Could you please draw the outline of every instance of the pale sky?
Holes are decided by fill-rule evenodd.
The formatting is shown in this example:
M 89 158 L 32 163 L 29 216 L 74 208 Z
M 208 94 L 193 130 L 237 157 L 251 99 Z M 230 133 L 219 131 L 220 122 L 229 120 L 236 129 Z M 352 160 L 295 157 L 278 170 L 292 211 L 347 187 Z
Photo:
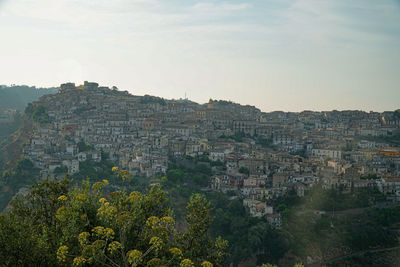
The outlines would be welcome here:
M 21 84 L 41 86 L 55 86 L 70 81 L 80 85 L 84 80 L 93 81 L 106 86 L 116 86 L 137 95 L 151 94 L 170 99 L 184 98 L 185 91 L 189 99 L 202 103 L 207 102 L 209 98 L 231 100 L 238 103 L 254 105 L 264 111 L 282 110 L 287 111 L 347 109 L 356 109 L 381 111 L 400 109 L 400 0 L 235 0 L 231 1 L 153 0 L 0 0 L 0 84 Z

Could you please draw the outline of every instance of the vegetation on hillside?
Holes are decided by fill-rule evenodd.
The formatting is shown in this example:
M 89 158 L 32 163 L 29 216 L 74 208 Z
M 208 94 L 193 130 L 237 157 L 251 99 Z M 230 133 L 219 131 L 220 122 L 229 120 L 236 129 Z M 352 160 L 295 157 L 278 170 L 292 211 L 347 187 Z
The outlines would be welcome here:
M 236 266 L 243 261 L 251 258 L 255 259 L 254 264 L 260 265 L 265 262 L 278 263 L 279 259 L 282 258 L 288 249 L 280 231 L 275 229 L 271 228 L 265 218 L 254 218 L 249 216 L 244 207 L 241 200 L 234 196 L 212 191 L 201 191 L 209 182 L 212 172 L 211 168 L 213 164 L 216 168 L 223 168 L 209 161 L 207 157 L 186 157 L 185 159 L 177 160 L 170 164 L 166 177 L 161 178 L 161 183 L 163 187 L 169 194 L 171 202 L 177 216 L 178 221 L 184 214 L 183 204 L 189 199 L 192 194 L 202 192 L 212 204 L 213 209 L 211 214 L 215 218 L 210 229 L 213 237 L 222 236 L 229 241 L 229 245 L 228 252 L 230 256 L 226 259 L 225 265 L 232 263 Z
M 6 122 L 0 123 L 0 143 L 6 139 L 6 138 L 19 129 L 23 122 L 23 115 L 19 112 L 17 112 L 14 117 L 14 121 L 10 122 Z
M 323 263 L 327 260 L 340 256 L 356 253 L 372 249 L 392 247 L 398 245 L 397 225 L 400 221 L 400 207 L 376 208 L 376 203 L 382 200 L 382 194 L 373 189 L 363 189 L 352 192 L 343 192 L 332 190 L 325 190 L 317 186 L 307 193 L 304 198 L 299 198 L 294 195 L 278 200 L 274 205 L 280 209 L 282 216 L 282 239 L 287 241 L 287 245 L 293 255 L 303 259 L 309 257 L 315 262 Z M 359 264 L 356 258 L 351 264 Z
M 165 99 L 158 97 L 148 95 L 144 95 L 144 96 L 140 98 L 140 103 L 143 104 L 153 103 L 157 103 L 164 106 L 166 105 L 166 103 Z
M 30 103 L 29 103 L 25 109 L 25 114 L 29 116 L 33 121 L 38 123 L 42 125 L 43 124 L 49 123 L 51 122 L 51 118 L 49 117 L 47 107 L 40 105 L 35 106 Z
M 18 162 L 16 167 L 9 171 L 7 170 L 3 171 L 0 176 L 0 186 L 2 189 L 0 192 L 0 212 L 4 209 L 15 193 L 17 193 L 19 189 L 24 187 L 28 187 L 37 181 L 40 175 L 40 170 L 34 167 L 31 161 L 27 159 L 23 159 Z
M 70 186 L 70 179 L 53 180 L 44 180 L 32 187 L 29 194 L 14 199 L 7 214 L 0 216 L 0 257 L 6 266 L 72 266 L 97 266 L 101 265 L 110 266 L 222 266 L 228 242 L 220 238 L 213 240 L 208 237 L 208 230 L 212 222 L 210 215 L 211 205 L 202 195 L 196 194 L 192 195 L 186 207 L 186 227 L 184 231 L 176 231 L 174 215 L 165 193 L 157 186 L 150 187 L 144 193 L 122 189 L 107 193 L 104 189 L 110 181 L 104 179 L 91 185 L 87 180 L 80 186 Z M 117 175 L 125 181 L 128 174 L 124 171 L 120 171 Z
M 52 88 L 41 88 L 31 87 L 23 85 L 19 86 L 10 86 L 0 85 L 0 111 L 8 109 L 13 109 L 22 111 L 28 103 L 35 101 L 41 96 L 47 94 L 52 94 L 57 93 L 58 89 L 54 87 Z
M 189 201 L 194 194 L 202 193 L 212 204 L 208 205 L 210 216 L 215 219 L 210 221 L 208 227 L 210 236 L 214 238 L 221 236 L 229 242 L 228 255 L 223 264 L 233 263 L 235 265 L 249 258 L 254 266 L 267 262 L 279 264 L 288 252 L 295 257 L 291 264 L 311 255 L 315 260 L 324 255 L 331 255 L 331 248 L 347 248 L 354 252 L 397 245 L 397 234 L 393 232 L 400 220 L 400 208 L 372 209 L 372 205 L 384 199 L 380 193 L 371 189 L 363 189 L 352 192 L 344 192 L 333 190 L 324 190 L 318 186 L 309 191 L 304 198 L 299 198 L 292 190 L 287 197 L 275 200 L 271 203 L 282 216 L 282 230 L 272 229 L 265 218 L 253 218 L 249 216 L 241 201 L 233 194 L 224 194 L 206 189 L 212 174 L 222 168 L 221 164 L 212 162 L 206 157 L 188 157 L 175 160 L 170 163 L 166 176 L 157 176 L 152 179 L 144 177 L 125 177 L 125 183 L 111 170 L 113 163 L 108 160 L 107 153 L 103 153 L 101 162 L 84 161 L 80 163 L 80 172 L 70 177 L 68 191 L 65 195 L 69 201 L 65 206 L 73 216 L 83 215 L 73 209 L 77 204 L 74 197 L 79 194 L 93 194 L 89 184 L 102 180 L 101 193 L 96 201 L 103 197 L 113 206 L 123 202 L 129 196 L 128 192 L 139 192 L 146 196 L 151 183 L 159 183 L 169 196 L 165 203 L 174 210 L 173 216 L 176 227 L 180 232 L 187 227 L 185 203 Z M 39 172 L 30 161 L 25 159 L 19 162 L 15 169 L 3 173 L 1 177 L 1 185 L 9 191 L 1 193 L 1 202 L 6 203 L 19 188 L 28 186 L 36 181 L 39 176 Z M 74 251 L 74 257 L 85 257 L 84 261 L 90 260 L 76 241 L 74 246 L 66 245 L 69 252 Z M 84 206 L 87 213 L 94 215 L 101 205 L 95 205 L 94 196 L 90 196 L 92 207 Z M 93 228 L 99 225 L 91 222 L 92 228 L 86 229 L 91 236 L 91 245 L 97 240 L 93 236 Z M 59 167 L 58 173 L 62 175 L 68 170 Z M 33 240 L 29 236 L 28 244 L 39 242 L 45 241 Z M 111 197 L 116 192 L 120 192 L 118 200 Z M 327 212 L 319 215 L 314 214 L 318 210 Z M 100 225 L 118 232 L 112 226 Z M 110 184 L 106 186 L 104 180 L 108 178 Z M 353 208 L 357 212 L 357 216 L 352 215 Z M 18 232 L 17 225 L 11 230 Z M 66 232 L 60 236 L 64 241 Z M 24 197 L 25 204 L 30 202 Z M 93 217 L 96 222 L 101 219 Z M 121 209 L 121 214 L 127 210 Z M 356 257 L 351 262 L 357 262 Z M 82 143 L 81 147 L 88 147 Z M 140 250 L 144 255 L 145 251 Z

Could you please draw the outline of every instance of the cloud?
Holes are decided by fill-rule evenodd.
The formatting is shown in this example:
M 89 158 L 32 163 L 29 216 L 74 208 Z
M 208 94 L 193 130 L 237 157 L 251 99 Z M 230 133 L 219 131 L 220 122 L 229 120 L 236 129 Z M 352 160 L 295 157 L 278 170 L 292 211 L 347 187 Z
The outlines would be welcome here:
M 194 5 L 193 8 L 196 9 L 207 11 L 213 10 L 216 11 L 234 11 L 248 9 L 252 5 L 248 3 L 241 3 L 237 4 L 225 3 L 205 2 L 199 2 Z
M 395 21 L 400 19 L 399 12 L 393 12 L 393 5 L 372 1 L 354 1 L 350 2 L 342 0 L 330 1 L 306 0 L 296 0 L 284 10 L 280 10 L 278 17 L 279 24 L 274 29 L 278 39 L 283 38 L 284 41 L 289 42 L 300 47 L 348 47 L 352 45 L 358 46 L 363 45 L 367 47 L 373 45 L 381 44 L 389 40 L 398 39 L 397 35 L 393 34 L 394 31 L 400 34 L 400 29 Z
M 34 23 L 30 26 L 34 26 L 36 22 L 42 21 L 50 23 L 56 23 L 69 28 L 74 29 L 90 30 L 115 28 L 113 24 L 120 25 L 128 16 L 133 14 L 137 17 L 139 22 L 145 17 L 143 16 L 152 14 L 152 10 L 159 6 L 158 0 L 115 0 L 111 1 L 105 0 L 55 0 L 21 0 L 19 1 L 7 1 L 6 10 L 9 14 L 25 20 L 30 20 Z
M 162 93 L 164 87 L 172 94 L 174 88 L 192 88 L 203 95 L 212 94 L 234 98 L 239 95 L 249 103 L 263 104 L 270 94 L 288 105 L 295 105 L 299 98 L 311 105 L 313 100 L 306 100 L 322 88 L 330 88 L 319 95 L 331 96 L 329 92 L 339 95 L 346 89 L 355 91 L 376 86 L 386 87 L 393 91 L 397 89 L 399 80 L 394 72 L 399 68 L 400 56 L 397 48 L 400 44 L 399 9 L 396 2 L 368 0 L 237 0 L 233 1 L 219 0 L 192 1 L 172 0 L 7 0 L 0 7 L 0 35 L 5 36 L 0 57 L 5 63 L 0 71 L 3 77 L 31 77 L 32 83 L 42 82 L 51 85 L 54 78 L 61 81 L 64 76 L 71 80 L 84 78 L 106 83 L 122 82 L 127 87 L 132 85 Z M 21 65 L 25 70 L 18 71 Z M 304 92 L 300 97 L 297 92 Z

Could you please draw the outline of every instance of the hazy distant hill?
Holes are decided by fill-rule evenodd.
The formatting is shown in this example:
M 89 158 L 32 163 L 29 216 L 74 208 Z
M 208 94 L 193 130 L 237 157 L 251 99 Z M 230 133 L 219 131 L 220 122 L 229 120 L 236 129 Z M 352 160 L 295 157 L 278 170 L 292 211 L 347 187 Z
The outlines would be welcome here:
M 43 95 L 48 94 L 52 94 L 57 92 L 58 88 L 52 87 L 54 88 L 41 88 L 31 87 L 23 85 L 19 86 L 8 86 L 0 85 L 0 112 L 3 110 L 9 109 L 24 110 L 25 106 L 29 103 L 37 100 Z

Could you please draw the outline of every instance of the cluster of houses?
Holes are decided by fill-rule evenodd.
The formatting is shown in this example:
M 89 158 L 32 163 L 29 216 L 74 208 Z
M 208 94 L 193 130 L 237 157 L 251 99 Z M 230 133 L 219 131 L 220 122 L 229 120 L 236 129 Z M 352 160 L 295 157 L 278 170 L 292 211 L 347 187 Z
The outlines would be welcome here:
M 284 196 L 293 189 L 300 198 L 316 183 L 322 183 L 323 188 L 334 188 L 343 191 L 367 187 L 376 187 L 391 199 L 400 201 L 400 149 L 382 141 L 399 133 L 400 125 L 400 110 L 389 112 L 336 111 L 324 112 L 305 111 L 300 113 L 282 112 L 265 113 L 252 106 L 245 106 L 226 101 L 214 101 L 201 105 L 185 99 L 169 100 L 151 96 L 135 96 L 115 88 L 101 87 L 96 83 L 86 82 L 78 87 L 72 83 L 62 84 L 57 94 L 43 96 L 32 105 L 45 107 L 51 123 L 35 126 L 29 145 L 25 146 L 24 153 L 45 176 L 52 175 L 61 168 L 67 168 L 70 174 L 79 172 L 80 161 L 101 161 L 103 150 L 115 164 L 137 175 L 153 176 L 166 174 L 170 157 L 191 156 L 208 156 L 210 161 L 220 161 L 223 167 L 214 173 L 210 180 L 210 186 L 215 190 L 236 192 L 243 200 L 251 215 L 258 217 L 265 216 L 274 227 L 280 227 L 280 215 L 268 204 L 271 199 Z

